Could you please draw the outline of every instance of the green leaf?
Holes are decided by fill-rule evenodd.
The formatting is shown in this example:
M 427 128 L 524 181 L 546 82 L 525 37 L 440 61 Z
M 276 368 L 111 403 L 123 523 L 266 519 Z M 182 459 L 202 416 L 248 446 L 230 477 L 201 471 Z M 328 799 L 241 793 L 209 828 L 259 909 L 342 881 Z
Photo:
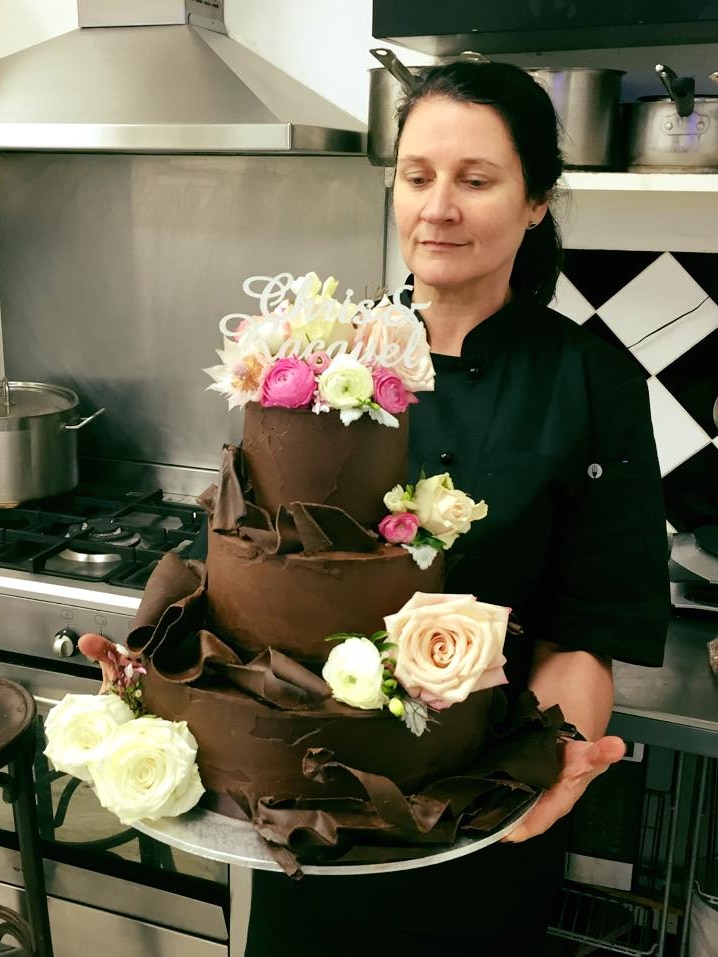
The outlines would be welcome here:
M 335 633 L 324 638 L 325 641 L 342 641 L 351 638 L 355 637 L 359 638 L 366 637 L 364 634 L 355 632 L 347 632 L 345 633 Z
M 411 543 L 412 546 L 428 545 L 439 551 L 444 550 L 445 546 L 443 542 L 425 529 L 420 527 L 414 537 Z
M 368 637 L 372 642 L 377 643 L 382 640 L 386 638 L 388 634 L 386 630 L 378 630 Z

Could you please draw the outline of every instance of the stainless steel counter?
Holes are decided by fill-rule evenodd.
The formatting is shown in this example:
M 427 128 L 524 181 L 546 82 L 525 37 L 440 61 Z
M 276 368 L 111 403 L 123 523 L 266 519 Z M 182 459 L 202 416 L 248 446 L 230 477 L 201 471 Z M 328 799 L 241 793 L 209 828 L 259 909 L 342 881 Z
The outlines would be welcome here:
M 614 712 L 608 730 L 628 740 L 714 758 L 718 758 L 718 681 L 713 675 L 708 665 L 707 642 L 718 635 L 718 617 L 675 617 L 669 627 L 664 665 L 660 670 L 614 662 L 615 696 Z

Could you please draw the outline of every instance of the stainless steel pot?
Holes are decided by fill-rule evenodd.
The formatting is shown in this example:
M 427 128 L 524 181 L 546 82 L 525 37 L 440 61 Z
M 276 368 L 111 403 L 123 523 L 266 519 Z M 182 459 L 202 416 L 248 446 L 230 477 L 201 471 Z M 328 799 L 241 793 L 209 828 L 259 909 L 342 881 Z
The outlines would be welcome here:
M 669 97 L 646 97 L 635 103 L 626 105 L 627 141 L 627 168 L 632 172 L 648 171 L 681 172 L 718 172 L 718 96 L 703 96 L 695 95 L 692 112 L 686 116 L 680 115 L 674 102 Z
M 526 70 L 548 93 L 560 122 L 559 140 L 566 168 L 584 169 L 609 169 L 617 166 L 619 155 L 620 116 L 619 107 L 622 77 L 626 71 L 592 68 L 539 68 Z
M 372 165 L 389 167 L 394 166 L 394 149 L 397 132 L 397 109 L 402 99 L 411 89 L 414 76 L 423 68 L 416 66 L 406 67 L 393 52 L 384 48 L 377 48 L 369 51 L 383 66 L 369 70 L 370 78 L 368 129 L 368 156 Z M 486 62 L 487 58 L 480 54 L 470 50 L 455 56 L 438 58 L 436 63 L 445 63 L 457 61 Z
M 542 68 L 527 71 L 549 94 L 561 124 L 561 145 L 566 166 L 577 168 L 609 168 L 615 165 L 618 153 L 619 105 L 622 70 L 584 68 Z M 394 166 L 394 146 L 397 133 L 396 110 L 402 98 L 411 88 L 413 77 L 423 68 L 403 65 L 390 50 L 379 48 L 370 51 L 384 66 L 370 70 L 368 153 L 372 165 Z M 444 63 L 459 60 L 487 62 L 487 58 L 479 53 L 468 51 L 453 57 L 442 58 L 436 62 Z
M 77 412 L 79 397 L 71 390 L 63 387 L 31 382 L 9 382 L 3 379 L 0 383 L 0 507 L 13 507 L 25 501 L 57 495 L 74 488 L 78 481 L 77 446 L 76 432 L 102 413 L 103 408 L 82 419 Z
M 680 77 L 668 66 L 661 63 L 655 65 L 655 70 L 668 95 L 643 97 L 636 103 L 625 106 L 627 156 L 626 161 L 629 170 L 639 172 L 643 170 L 676 172 L 680 171 L 711 172 L 718 170 L 718 96 L 695 95 L 695 81 L 693 77 Z M 711 74 L 709 78 L 714 81 L 717 74 Z

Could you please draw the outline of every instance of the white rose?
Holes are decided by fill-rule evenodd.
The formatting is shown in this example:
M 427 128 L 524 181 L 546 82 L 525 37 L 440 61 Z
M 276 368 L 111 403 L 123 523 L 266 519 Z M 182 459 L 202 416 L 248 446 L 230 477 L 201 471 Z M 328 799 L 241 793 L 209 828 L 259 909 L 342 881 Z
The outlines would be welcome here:
M 163 817 L 180 815 L 195 806 L 204 791 L 196 764 L 197 743 L 185 722 L 172 722 L 147 714 L 119 727 L 110 740 L 100 758 L 89 765 L 95 789 L 101 804 L 116 815 L 124 825 L 130 826 L 141 819 L 156 820 Z
M 354 408 L 362 405 L 371 399 L 373 388 L 373 379 L 370 369 L 363 365 L 351 356 L 342 354 L 335 357 L 318 379 L 318 394 L 320 399 L 328 404 L 331 408 L 338 409 Z
M 44 752 L 56 770 L 70 774 L 79 779 L 88 782 L 92 780 L 88 765 L 103 748 L 107 740 L 119 726 L 132 720 L 134 716 L 128 705 L 115 693 L 96 695 L 68 694 L 50 710 L 45 721 L 45 730 L 47 745 Z
M 396 614 L 386 617 L 387 641 L 396 644 L 394 676 L 411 697 L 418 698 L 431 707 L 439 709 L 464 700 L 472 692 L 505 683 L 503 647 L 510 608 L 479 602 L 473 595 L 429 594 L 417 592 Z
M 351 706 L 366 710 L 379 709 L 388 701 L 381 688 L 383 677 L 383 666 L 380 653 L 373 641 L 363 637 L 351 637 L 336 645 L 330 653 L 322 671 L 322 676 L 330 687 L 334 698 Z
M 434 371 L 425 328 L 416 315 L 404 307 L 398 308 L 392 305 L 374 307 L 370 321 L 361 323 L 357 329 L 354 352 L 363 362 L 375 361 L 380 365 L 392 369 L 400 378 L 406 389 L 412 392 L 434 390 Z
M 459 535 L 469 531 L 471 522 L 484 518 L 488 512 L 488 507 L 483 500 L 477 503 L 463 492 L 455 489 L 448 472 L 418 481 L 414 495 L 414 510 L 420 521 L 420 525 L 444 543 L 445 547 L 450 547 Z

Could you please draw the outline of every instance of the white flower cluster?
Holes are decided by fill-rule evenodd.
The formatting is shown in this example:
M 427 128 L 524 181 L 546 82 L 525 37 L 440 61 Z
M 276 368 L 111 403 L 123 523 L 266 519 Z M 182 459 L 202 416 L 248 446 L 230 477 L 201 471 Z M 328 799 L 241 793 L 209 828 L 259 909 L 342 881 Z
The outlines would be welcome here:
M 94 695 L 67 694 L 49 713 L 45 722 L 47 746 L 44 752 L 55 768 L 92 785 L 102 806 L 114 813 L 124 825 L 131 826 L 138 821 L 179 815 L 195 806 L 204 792 L 196 762 L 197 744 L 185 722 L 171 722 L 152 715 L 135 718 L 129 706 L 114 693 Z

